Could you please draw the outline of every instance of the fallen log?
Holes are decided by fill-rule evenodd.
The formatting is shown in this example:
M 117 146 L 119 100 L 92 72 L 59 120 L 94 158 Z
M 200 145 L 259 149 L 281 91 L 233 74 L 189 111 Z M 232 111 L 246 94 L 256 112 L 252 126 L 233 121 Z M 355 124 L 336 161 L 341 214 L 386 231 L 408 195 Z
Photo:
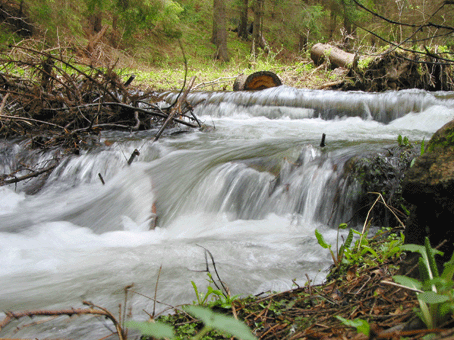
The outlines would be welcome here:
M 320 65 L 325 62 L 329 62 L 330 67 L 333 69 L 339 67 L 348 68 L 348 69 L 353 67 L 355 62 L 355 54 L 346 52 L 340 49 L 335 46 L 328 44 L 316 43 L 311 49 L 311 58 L 316 66 Z
M 260 90 L 268 88 L 283 85 L 280 79 L 275 73 L 268 71 L 260 71 L 252 74 L 248 76 L 244 75 L 241 75 L 237 77 L 234 83 L 233 88 L 234 91 L 253 90 Z

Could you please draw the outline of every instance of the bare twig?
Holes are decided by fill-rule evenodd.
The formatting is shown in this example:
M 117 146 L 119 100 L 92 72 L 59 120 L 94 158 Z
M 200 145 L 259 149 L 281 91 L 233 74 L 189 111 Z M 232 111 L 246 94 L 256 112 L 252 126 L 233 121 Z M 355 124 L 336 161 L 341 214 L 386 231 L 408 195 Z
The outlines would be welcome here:
M 0 105 L 0 116 L 3 112 L 3 110 L 5 106 L 7 100 L 10 94 L 11 93 L 7 93 L 4 97 Z
M 0 186 L 16 183 L 35 177 L 36 177 L 42 174 L 53 170 L 58 164 L 55 164 L 38 171 L 34 171 L 31 173 L 23 176 L 11 178 L 12 179 L 0 179 Z
M 107 106 L 116 106 L 134 111 L 141 112 L 147 114 L 158 116 L 167 119 L 168 115 L 164 113 L 161 109 L 157 107 L 153 107 L 153 110 L 149 109 L 144 109 L 136 107 L 126 104 L 122 103 L 110 102 L 102 102 L 101 104 L 97 103 L 93 104 L 94 103 L 84 104 L 80 105 L 71 107 L 65 107 L 53 109 L 48 109 L 54 111 L 65 111 L 75 109 L 88 108 L 92 107 Z M 174 121 L 186 126 L 191 127 L 197 127 L 197 125 L 193 124 L 177 118 L 173 118 Z M 97 124 L 92 127 L 100 126 L 100 124 Z
M 231 77 L 220 77 L 214 80 L 200 83 L 193 87 L 193 90 L 195 90 L 199 88 L 204 87 L 211 85 L 228 82 L 232 79 L 234 79 L 238 77 L 239 76 L 233 76 Z
M 381 283 L 384 284 L 393 286 L 401 288 L 418 293 L 423 293 L 423 291 L 415 288 L 413 288 L 396 283 L 392 281 L 382 280 Z
M 154 319 L 156 308 L 156 302 L 158 286 L 160 276 L 162 268 L 162 264 L 159 269 L 158 276 L 156 282 L 154 295 L 153 306 L 153 310 L 152 315 Z
M 156 142 L 160 137 L 162 133 L 167 126 L 171 120 L 173 120 L 175 115 L 179 112 L 181 115 L 181 107 L 182 103 L 186 100 L 187 95 L 189 92 L 195 80 L 195 77 L 196 76 L 192 77 L 189 83 L 188 87 L 184 93 L 179 99 L 176 106 L 172 108 L 172 110 L 168 117 L 156 135 L 154 141 L 152 142 Z
M 78 315 L 88 315 L 103 316 L 111 320 L 115 327 L 120 340 L 125 340 L 123 329 L 117 320 L 109 311 L 104 308 L 97 306 L 91 304 L 87 302 L 84 302 L 85 305 L 89 305 L 91 308 L 76 308 L 57 310 L 34 310 L 14 312 L 5 312 L 6 316 L 0 323 L 0 331 L 12 321 L 25 317 L 48 316 L 56 316 L 65 315 L 69 316 Z
M 221 279 L 217 270 L 215 261 L 213 256 L 211 252 L 206 248 L 202 246 L 198 245 L 197 245 L 205 250 L 205 257 L 207 253 L 210 256 L 212 264 L 216 274 L 217 278 L 221 285 L 226 296 L 230 296 L 229 290 L 226 288 L 222 280 Z M 213 281 L 213 282 L 219 290 L 221 290 L 214 280 Z M 207 266 L 207 271 L 209 272 L 208 262 L 206 262 Z
M 134 284 L 130 284 L 124 288 L 125 295 L 124 300 L 123 312 L 121 314 L 119 318 L 120 320 L 121 326 L 125 331 L 125 338 L 127 338 L 127 329 L 125 328 L 126 314 L 128 298 L 128 293 L 130 289 L 134 286 Z
M 41 124 L 43 124 L 60 128 L 60 129 L 65 130 L 65 128 L 64 127 L 53 123 L 35 119 L 22 117 L 15 116 L 1 115 L 0 113 L 0 118 L 7 119 L 17 120 L 22 121 L 29 122 L 33 122 Z

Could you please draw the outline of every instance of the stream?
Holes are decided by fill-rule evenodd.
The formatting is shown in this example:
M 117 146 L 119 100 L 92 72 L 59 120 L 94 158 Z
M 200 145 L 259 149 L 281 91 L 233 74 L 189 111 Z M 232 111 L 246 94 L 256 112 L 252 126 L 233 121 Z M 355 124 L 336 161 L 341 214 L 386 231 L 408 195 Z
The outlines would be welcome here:
M 352 156 L 381 151 L 396 144 L 397 135 L 407 136 L 411 142 L 428 141 L 433 133 L 454 117 L 454 93 L 446 92 L 430 93 L 419 90 L 379 93 L 302 90 L 282 86 L 257 92 L 214 93 L 204 92 L 190 94 L 188 100 L 197 105 L 195 111 L 198 118 L 213 129 L 189 131 L 174 128 L 157 142 L 152 143 L 154 131 L 128 132 L 104 132 L 98 145 L 90 147 L 79 155 L 65 158 L 51 174 L 40 191 L 32 194 L 37 178 L 0 188 L 0 320 L 4 317 L 3 311 L 82 308 L 82 301 L 88 300 L 118 315 L 118 305 L 124 303 L 124 286 L 134 284 L 128 299 L 128 308 L 134 320 L 148 319 L 146 313 L 161 312 L 172 306 L 197 300 L 191 282 L 195 282 L 200 292 L 206 292 L 207 283 L 205 248 L 213 255 L 220 276 L 234 296 L 286 290 L 305 283 L 308 276 L 314 284 L 322 282 L 331 263 L 329 253 L 318 245 L 314 235 L 316 227 L 329 243 L 336 243 L 336 225 L 350 219 L 353 213 L 349 203 L 356 190 L 346 184 L 343 165 Z M 0 337 L 37 337 L 98 339 L 109 334 L 109 322 L 83 316 L 24 327 L 31 319 L 13 323 L 0 332 Z M 46 164 L 58 154 L 58 150 L 40 151 L 27 149 L 24 142 L 0 140 L 0 173 L 9 174 L 21 163 L 33 167 Z M 135 148 L 141 153 L 129 167 L 126 162 Z M 150 231 L 153 218 L 152 205 L 156 206 L 157 227 Z M 326 134 L 326 147 L 319 146 L 322 133 Z M 101 184 L 98 173 L 102 175 L 106 185 Z M 160 304 L 153 301 L 157 283 L 156 297 Z M 176 95 L 168 93 L 168 101 Z

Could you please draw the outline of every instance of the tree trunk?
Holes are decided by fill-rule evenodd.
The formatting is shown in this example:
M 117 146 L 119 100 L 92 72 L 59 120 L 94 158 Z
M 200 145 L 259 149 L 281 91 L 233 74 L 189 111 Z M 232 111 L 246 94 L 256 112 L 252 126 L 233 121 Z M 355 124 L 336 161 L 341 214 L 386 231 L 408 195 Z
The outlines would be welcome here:
M 331 9 L 330 15 L 329 32 L 329 37 L 328 35 L 329 40 L 332 40 L 334 35 L 334 33 L 336 29 L 336 24 L 337 14 L 335 10 Z
M 247 40 L 248 36 L 248 0 L 243 0 L 240 7 L 240 20 L 238 30 L 238 37 L 243 38 L 241 39 Z
M 355 33 L 355 29 L 354 25 L 351 20 L 351 15 L 349 7 L 349 4 L 346 3 L 346 0 L 342 0 L 343 12 L 344 17 L 343 20 L 344 27 L 345 33 L 343 44 L 344 46 L 347 50 L 351 48 Z
M 254 55 L 258 55 L 259 47 L 262 47 L 262 25 L 264 6 L 264 0 L 255 0 L 254 3 L 254 9 L 253 7 L 254 12 L 253 33 L 253 49 L 252 51 Z
M 212 41 L 216 46 L 216 51 L 215 58 L 219 59 L 222 61 L 227 61 L 229 60 L 227 48 L 227 42 L 226 19 L 226 9 L 225 4 L 223 0 L 213 0 L 213 32 Z
M 129 0 L 119 0 L 118 3 L 119 7 L 124 11 L 126 11 L 129 7 Z
M 311 58 L 315 65 L 319 65 L 328 60 L 330 64 L 332 69 L 339 67 L 350 68 L 354 65 L 355 59 L 355 54 L 346 52 L 332 45 L 327 44 L 317 43 L 312 47 L 311 52 Z
M 218 0 L 214 0 L 213 3 L 213 14 L 212 31 L 212 35 L 210 41 L 212 43 L 216 45 L 217 45 L 217 33 L 218 29 L 217 16 L 217 4 Z
M 89 16 L 90 28 L 91 34 L 95 35 L 101 31 L 102 27 L 102 13 L 100 10 L 96 10 L 94 13 Z
M 306 51 L 308 44 L 308 39 L 307 35 L 300 33 L 298 35 L 299 39 L 298 48 L 299 52 L 303 52 Z

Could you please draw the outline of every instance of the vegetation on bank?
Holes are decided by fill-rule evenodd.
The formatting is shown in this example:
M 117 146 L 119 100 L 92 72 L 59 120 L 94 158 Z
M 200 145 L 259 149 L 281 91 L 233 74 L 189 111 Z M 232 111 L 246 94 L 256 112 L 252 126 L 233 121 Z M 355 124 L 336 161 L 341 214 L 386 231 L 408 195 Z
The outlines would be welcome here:
M 348 235 L 358 234 L 355 240 L 349 236 L 333 256 L 333 265 L 324 284 L 313 286 L 309 279 L 304 287 L 296 287 L 292 290 L 280 293 L 268 292 L 260 296 L 251 296 L 243 298 L 232 297 L 220 279 L 216 282 L 209 272 L 210 285 L 206 293 L 201 292 L 194 286 L 196 298 L 193 304 L 202 307 L 188 306 L 174 308 L 174 313 L 158 317 L 152 316 L 148 322 L 132 322 L 127 325 L 134 329 L 140 329 L 144 335 L 143 339 L 165 338 L 172 339 L 230 339 L 232 335 L 240 339 L 373 339 L 402 339 L 437 338 L 441 339 L 452 334 L 450 326 L 454 309 L 454 256 L 446 263 L 443 272 L 439 274 L 435 261 L 435 255 L 442 255 L 426 241 L 426 246 L 403 245 L 403 236 L 398 229 L 381 229 L 372 237 L 367 237 L 367 225 L 362 233 L 354 231 Z M 421 256 L 419 263 L 420 278 L 416 279 L 413 267 L 403 272 L 400 266 L 405 258 L 404 251 L 418 252 Z M 316 231 L 318 242 L 322 247 L 332 249 Z M 340 228 L 347 227 L 343 223 Z

